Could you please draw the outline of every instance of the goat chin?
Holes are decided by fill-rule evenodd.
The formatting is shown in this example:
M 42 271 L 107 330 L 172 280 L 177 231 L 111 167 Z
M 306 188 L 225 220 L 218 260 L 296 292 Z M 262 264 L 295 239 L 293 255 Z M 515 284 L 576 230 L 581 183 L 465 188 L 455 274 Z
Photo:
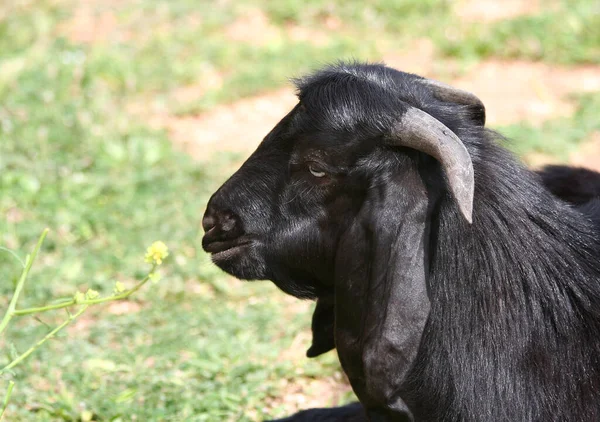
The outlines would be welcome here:
M 475 95 L 381 65 L 340 62 L 297 81 L 299 103 L 273 129 L 238 171 L 211 197 L 202 223 L 206 233 L 202 244 L 220 268 L 242 279 L 270 279 L 285 292 L 301 298 L 319 298 L 312 325 L 314 336 L 310 357 L 335 348 L 361 405 L 302 413 L 292 420 L 535 421 L 539 420 L 600 421 L 600 176 L 575 169 L 547 168 L 537 174 L 525 168 L 501 146 L 502 136 L 485 128 L 485 106 Z

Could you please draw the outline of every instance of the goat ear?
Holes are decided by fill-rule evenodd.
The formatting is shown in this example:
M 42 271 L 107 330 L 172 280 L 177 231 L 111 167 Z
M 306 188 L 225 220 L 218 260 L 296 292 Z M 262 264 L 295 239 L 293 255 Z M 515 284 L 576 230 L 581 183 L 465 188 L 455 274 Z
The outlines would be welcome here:
M 428 79 L 423 78 L 422 82 L 432 90 L 434 94 L 434 96 L 443 101 L 464 105 L 468 106 L 472 112 L 476 123 L 484 127 L 486 119 L 486 112 L 484 104 L 477 96 L 470 92 L 456 88 L 436 80 Z
M 336 345 L 340 361 L 358 397 L 368 410 L 395 416 L 389 420 L 398 420 L 410 413 L 399 395 L 404 381 L 415 361 L 430 307 L 426 284 L 428 269 L 428 243 L 431 208 L 429 194 L 414 164 L 401 167 L 383 183 L 376 183 L 369 190 L 365 201 L 356 219 L 341 239 L 336 256 L 335 279 L 335 327 Z M 399 160 L 405 159 L 413 163 L 412 158 L 399 156 Z
M 312 320 L 312 326 L 311 324 L 313 338 L 311 347 L 307 350 L 306 355 L 309 358 L 316 357 L 329 351 L 335 349 L 334 330 L 334 296 L 329 296 L 318 298 Z
M 399 119 L 386 139 L 388 145 L 409 147 L 425 153 L 437 159 L 441 164 L 448 179 L 449 186 L 462 214 L 468 222 L 472 223 L 472 215 L 474 188 L 474 173 L 471 158 L 466 148 L 457 135 L 441 122 L 422 110 L 410 106 Z

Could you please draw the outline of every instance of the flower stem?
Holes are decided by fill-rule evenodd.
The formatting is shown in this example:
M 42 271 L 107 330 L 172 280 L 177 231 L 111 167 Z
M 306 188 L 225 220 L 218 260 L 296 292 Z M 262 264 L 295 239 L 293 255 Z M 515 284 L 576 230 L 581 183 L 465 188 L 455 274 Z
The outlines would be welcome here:
M 26 256 L 25 266 L 17 283 L 14 294 L 9 304 L 9 306 L 0 324 L 0 335 L 5 330 L 12 317 L 13 317 L 17 302 L 33 263 L 49 230 L 46 228 L 42 233 L 31 255 Z
M 92 305 L 112 301 L 125 299 L 141 288 L 150 278 L 150 275 L 148 275 L 139 282 L 131 289 L 117 295 L 102 298 L 85 300 L 75 303 L 74 299 L 62 303 L 44 306 L 40 307 L 28 308 L 13 311 L 11 315 L 18 316 L 22 316 L 51 310 L 60 309 L 76 305 Z M 156 265 L 150 270 L 150 274 L 154 272 Z
M 82 314 L 90 305 L 83 305 L 75 314 L 71 315 L 61 324 L 51 331 L 33 346 L 16 358 L 2 369 L 0 369 L 0 375 L 15 366 L 26 358 L 34 352 L 38 348 L 48 340 L 53 337 L 61 330 Z
M 0 419 L 1 421 L 3 417 L 7 407 L 15 384 L 11 379 L 9 383 L 8 387 L 4 400 L 2 408 L 0 412 Z

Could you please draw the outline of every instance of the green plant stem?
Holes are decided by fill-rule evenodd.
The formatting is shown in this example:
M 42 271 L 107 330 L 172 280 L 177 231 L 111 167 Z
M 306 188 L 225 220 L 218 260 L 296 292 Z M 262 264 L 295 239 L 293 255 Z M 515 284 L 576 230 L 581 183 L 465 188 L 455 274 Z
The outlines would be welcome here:
M 0 371 L 0 375 L 18 364 L 30 355 L 48 340 L 82 314 L 90 305 L 83 305 L 75 314 L 71 315 L 61 324 L 51 331 L 39 341 L 3 368 Z
M 9 383 L 8 387 L 4 400 L 2 408 L 0 412 L 0 419 L 1 421 L 3 417 L 7 407 L 15 384 L 11 379 Z
M 60 309 L 76 305 L 92 305 L 112 301 L 125 299 L 141 288 L 150 278 L 150 274 L 154 272 L 156 266 L 155 264 L 149 274 L 131 289 L 119 294 L 103 298 L 82 300 L 76 303 L 74 299 L 62 303 L 32 308 L 27 308 L 13 311 L 13 316 L 22 316 L 51 310 Z
M 0 324 L 0 334 L 4 331 L 14 314 L 17 302 L 33 263 L 49 230 L 46 228 L 42 233 L 32 254 L 26 257 L 25 266 L 17 283 L 14 294 L 9 304 L 9 306 Z

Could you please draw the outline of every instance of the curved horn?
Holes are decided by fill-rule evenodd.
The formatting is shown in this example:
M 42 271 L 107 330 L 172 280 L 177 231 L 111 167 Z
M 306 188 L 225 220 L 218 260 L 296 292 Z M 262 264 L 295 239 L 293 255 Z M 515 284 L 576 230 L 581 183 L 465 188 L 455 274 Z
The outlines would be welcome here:
M 413 107 L 409 107 L 386 140 L 389 145 L 409 147 L 425 153 L 435 158 L 441 164 L 448 179 L 450 189 L 458 205 L 461 212 L 468 222 L 472 223 L 472 213 L 474 189 L 474 173 L 471 158 L 466 148 L 458 136 L 442 123 L 424 111 Z
M 486 117 L 486 112 L 484 104 L 477 96 L 470 92 L 456 88 L 438 81 L 424 78 L 422 82 L 433 90 L 435 96 L 443 101 L 471 106 L 479 110 L 481 114 L 481 124 L 484 125 Z

